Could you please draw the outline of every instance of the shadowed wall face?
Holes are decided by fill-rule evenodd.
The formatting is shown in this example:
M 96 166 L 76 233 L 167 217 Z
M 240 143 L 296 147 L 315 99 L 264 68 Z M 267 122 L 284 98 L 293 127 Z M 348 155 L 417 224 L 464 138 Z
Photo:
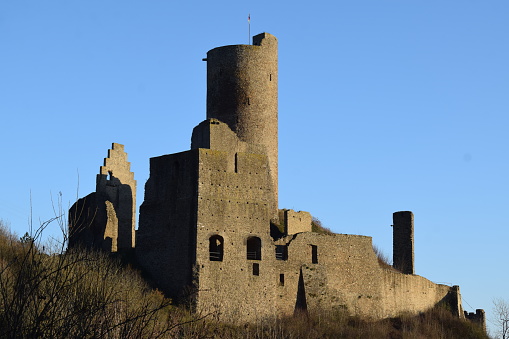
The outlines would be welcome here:
M 414 217 L 412 211 L 402 211 L 393 213 L 393 267 L 406 274 L 415 274 L 414 265 Z

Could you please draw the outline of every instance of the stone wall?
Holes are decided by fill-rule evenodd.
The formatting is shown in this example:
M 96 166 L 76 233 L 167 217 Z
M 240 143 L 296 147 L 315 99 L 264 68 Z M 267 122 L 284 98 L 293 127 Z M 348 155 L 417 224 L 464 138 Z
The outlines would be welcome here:
M 177 301 L 186 302 L 197 312 L 204 314 L 213 312 L 222 320 L 228 322 L 250 322 L 300 312 L 317 313 L 342 311 L 372 319 L 394 317 L 404 313 L 418 314 L 440 303 L 448 303 L 455 314 L 463 316 L 459 288 L 437 284 L 414 274 L 413 212 L 394 212 L 394 266 L 402 272 L 380 266 L 370 237 L 344 234 L 320 234 L 311 232 L 311 214 L 301 211 L 281 210 L 278 216 L 277 190 L 277 39 L 270 34 L 264 33 L 253 37 L 254 44 L 219 47 L 207 52 L 207 119 L 193 129 L 190 151 L 150 158 L 150 176 L 145 186 L 145 198 L 140 210 L 139 228 L 136 234 L 136 259 L 153 285 Z M 136 183 L 122 145 L 114 143 L 97 177 L 96 192 L 78 201 L 70 210 L 71 245 L 80 243 L 113 251 L 134 247 L 135 195 Z M 465 314 L 468 319 L 481 322 L 484 314 Z
M 124 150 L 124 145 L 116 143 L 112 143 L 112 148 L 108 150 L 108 157 L 104 159 L 104 165 L 100 167 L 100 172 L 97 176 L 96 183 L 96 191 L 98 195 L 103 197 L 105 201 L 109 202 L 107 207 L 108 223 L 106 231 L 113 236 L 118 236 L 113 241 L 119 250 L 132 249 L 135 245 L 136 205 L 136 180 L 134 180 L 134 173 L 130 171 L 130 162 L 127 161 L 127 154 Z
M 258 146 L 242 142 L 226 124 L 216 119 L 208 119 L 197 126 L 193 132 L 191 151 L 151 159 L 150 177 L 146 185 L 145 200 L 141 208 L 137 250 L 138 259 L 163 291 L 174 298 L 193 291 L 192 301 L 197 313 L 217 312 L 222 320 L 234 322 L 252 322 L 262 318 L 280 315 L 290 315 L 297 311 L 316 313 L 326 311 L 347 311 L 351 314 L 375 319 L 396 316 L 404 312 L 416 313 L 424 311 L 449 298 L 451 287 L 435 284 L 424 278 L 381 268 L 373 250 L 370 236 L 336 234 L 330 235 L 311 232 L 311 215 L 305 211 L 281 210 L 281 220 L 285 225 L 285 236 L 278 239 L 271 237 L 270 230 L 274 199 L 267 155 Z
M 210 118 L 198 126 L 193 133 L 193 147 L 208 146 L 213 149 L 199 148 L 197 239 L 196 272 L 198 291 L 197 308 L 199 312 L 219 311 L 225 319 L 246 319 L 253 320 L 259 317 L 266 317 L 275 313 L 274 302 L 274 283 L 268 278 L 273 274 L 275 257 L 273 244 L 269 234 L 271 216 L 275 205 L 267 155 L 264 149 L 241 141 L 226 124 Z
M 199 150 L 192 150 L 175 154 L 156 157 L 150 159 L 150 176 L 145 186 L 145 199 L 140 208 L 140 221 L 137 233 L 136 258 L 138 262 L 149 276 L 153 283 L 168 296 L 178 300 L 194 298 L 195 286 L 193 269 L 196 259 L 197 188 Z
M 449 286 L 435 284 L 424 278 L 416 275 L 407 275 L 380 267 L 372 246 L 371 237 L 341 234 L 331 235 L 323 235 L 310 232 L 297 234 L 284 240 L 288 246 L 288 260 L 278 262 L 278 274 L 284 274 L 284 287 L 279 287 L 278 309 L 289 315 L 294 311 L 299 293 L 299 277 L 302 275 L 306 305 L 309 312 L 320 312 L 324 310 L 348 310 L 348 313 L 376 319 L 396 316 L 404 312 L 416 314 L 431 308 L 448 296 L 451 290 Z
M 127 155 L 124 150 L 124 146 L 114 142 L 108 153 L 108 157 L 104 159 L 104 165 L 100 167 L 100 171 L 96 179 L 96 191 L 84 198 L 78 200 L 69 211 L 69 247 L 82 246 L 114 252 L 131 249 L 135 246 L 136 184 L 133 172 L 130 171 L 130 164 L 127 160 Z
M 310 212 L 300 211 L 296 212 L 296 211 L 289 209 L 283 209 L 279 211 L 279 222 L 284 225 L 284 230 L 285 234 L 289 235 L 304 232 L 311 232 L 312 228 L 312 218 Z

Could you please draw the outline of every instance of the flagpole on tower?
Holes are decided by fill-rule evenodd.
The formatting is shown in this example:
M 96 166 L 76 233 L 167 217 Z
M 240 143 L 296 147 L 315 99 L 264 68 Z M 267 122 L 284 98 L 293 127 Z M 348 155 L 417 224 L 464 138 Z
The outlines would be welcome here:
M 250 29 L 250 12 L 248 15 L 248 44 L 251 44 Z

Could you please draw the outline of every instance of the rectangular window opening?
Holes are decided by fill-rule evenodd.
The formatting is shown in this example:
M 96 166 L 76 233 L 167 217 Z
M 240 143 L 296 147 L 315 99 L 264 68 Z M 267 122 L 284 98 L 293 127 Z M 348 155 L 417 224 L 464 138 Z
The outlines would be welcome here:
M 258 276 L 259 276 L 259 264 L 257 263 L 253 263 L 253 275 Z
M 276 245 L 275 252 L 276 260 L 287 260 L 288 258 L 288 249 L 286 245 Z
M 280 274 L 279 277 L 279 284 L 280 286 L 284 286 L 284 274 Z
M 234 164 L 234 172 L 237 173 L 238 173 L 238 153 L 235 153 Z
M 315 245 L 311 245 L 312 253 L 312 262 L 313 264 L 317 264 L 318 263 L 318 259 L 317 246 Z

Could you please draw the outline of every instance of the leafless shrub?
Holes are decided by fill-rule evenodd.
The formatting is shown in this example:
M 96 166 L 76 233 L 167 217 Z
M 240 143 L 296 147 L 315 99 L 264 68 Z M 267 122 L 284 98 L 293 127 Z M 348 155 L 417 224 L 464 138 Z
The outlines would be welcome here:
M 509 304 L 504 300 L 500 298 L 493 300 L 493 315 L 494 313 L 493 321 L 497 326 L 496 330 L 496 334 L 498 338 L 505 339 L 509 338 Z
M 101 338 L 146 338 L 169 337 L 177 335 L 183 325 L 197 319 L 183 310 L 176 312 L 170 301 L 159 292 L 150 289 L 137 272 L 125 267 L 105 254 L 77 248 L 48 255 L 38 248 L 38 241 L 46 224 L 45 222 L 32 236 L 28 234 L 16 241 L 4 228 L 0 228 L 0 338 L 82 338 L 86 337 Z

